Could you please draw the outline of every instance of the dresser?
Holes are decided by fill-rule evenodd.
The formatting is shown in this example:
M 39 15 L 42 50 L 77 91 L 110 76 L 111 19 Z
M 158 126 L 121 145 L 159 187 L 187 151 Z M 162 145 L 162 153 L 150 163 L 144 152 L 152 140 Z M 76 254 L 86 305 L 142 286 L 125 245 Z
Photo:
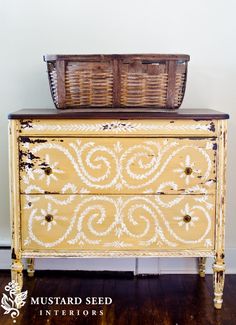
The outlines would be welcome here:
M 214 257 L 213 271 L 214 297 L 214 308 L 221 309 L 225 269 L 224 256 L 225 190 L 227 114 L 211 110 L 190 109 L 166 110 L 141 109 L 137 111 L 130 109 L 100 109 L 96 111 L 89 109 L 73 110 L 38 109 L 18 111 L 9 115 L 9 134 L 11 201 L 12 249 L 12 278 L 23 286 L 22 273 L 23 269 L 22 258 L 27 258 L 28 276 L 34 276 L 34 258 L 80 257 L 198 257 L 200 277 L 205 277 L 205 263 L 207 257 Z

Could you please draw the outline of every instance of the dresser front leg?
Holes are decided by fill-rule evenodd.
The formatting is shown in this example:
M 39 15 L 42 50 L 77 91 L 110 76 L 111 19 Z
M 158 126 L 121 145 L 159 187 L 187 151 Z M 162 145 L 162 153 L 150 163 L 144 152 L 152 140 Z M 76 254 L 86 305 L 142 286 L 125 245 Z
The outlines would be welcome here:
M 221 309 L 223 300 L 223 293 L 225 277 L 225 265 L 223 261 L 218 261 L 216 257 L 215 262 L 213 265 L 213 276 L 214 284 L 213 282 L 214 288 L 214 305 L 216 309 Z
M 198 262 L 199 269 L 199 273 L 200 277 L 205 277 L 205 271 L 206 257 L 199 257 Z
M 34 258 L 28 258 L 27 261 L 27 273 L 29 277 L 33 277 L 34 276 L 35 268 L 34 266 L 35 264 Z
M 13 280 L 19 285 L 20 289 L 21 290 L 23 286 L 23 264 L 21 260 L 14 259 L 12 260 L 11 271 L 11 281 L 13 281 Z

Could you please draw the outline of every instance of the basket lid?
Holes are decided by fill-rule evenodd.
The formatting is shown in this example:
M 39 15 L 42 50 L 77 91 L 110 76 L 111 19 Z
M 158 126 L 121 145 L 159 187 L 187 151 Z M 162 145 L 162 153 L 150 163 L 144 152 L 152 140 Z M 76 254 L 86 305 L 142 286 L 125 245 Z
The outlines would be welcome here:
M 168 60 L 179 61 L 177 60 L 189 61 L 191 57 L 187 54 L 75 54 L 77 55 L 72 54 L 68 55 L 62 54 L 47 54 L 42 57 L 43 58 L 45 62 L 51 61 L 62 60 L 76 60 L 80 59 L 89 60 L 94 61 L 92 60 L 113 59 L 111 58 L 127 59 L 131 58 L 133 60 L 151 60 L 164 60 L 162 61 Z

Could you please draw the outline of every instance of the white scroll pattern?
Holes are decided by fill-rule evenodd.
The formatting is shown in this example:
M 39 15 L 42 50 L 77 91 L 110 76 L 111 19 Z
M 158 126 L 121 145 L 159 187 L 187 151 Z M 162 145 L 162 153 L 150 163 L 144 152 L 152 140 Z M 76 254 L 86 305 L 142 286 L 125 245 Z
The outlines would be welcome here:
M 132 248 L 133 246 L 142 248 L 150 246 L 164 246 L 170 248 L 178 248 L 179 244 L 192 245 L 197 245 L 200 243 L 207 248 L 212 245 L 210 235 L 213 226 L 211 211 L 213 207 L 208 198 L 199 202 L 199 196 L 195 195 L 191 196 L 191 204 L 187 203 L 188 210 L 193 212 L 195 217 L 193 226 L 204 225 L 201 231 L 197 231 L 197 238 L 188 239 L 186 228 L 181 228 L 181 232 L 178 232 L 179 227 L 177 222 L 173 223 L 183 212 L 183 200 L 187 200 L 185 196 L 175 196 L 174 200 L 171 196 L 165 197 L 165 203 L 161 200 L 161 196 L 133 196 L 75 195 L 70 195 L 74 199 L 66 200 L 61 196 L 57 196 L 56 200 L 54 195 L 47 195 L 45 196 L 38 196 L 37 206 L 33 205 L 25 209 L 28 216 L 27 227 L 27 244 L 30 245 L 31 241 L 37 243 L 40 247 L 49 248 L 53 248 L 64 242 L 72 247 L 82 247 L 87 244 L 102 247 Z M 68 211 L 71 211 L 70 217 L 64 218 L 58 217 L 57 223 L 48 232 L 59 234 L 56 240 L 45 242 L 45 236 L 39 236 L 44 233 L 42 222 L 38 215 L 41 211 L 46 210 L 49 204 L 52 211 L 56 208 L 59 216 L 61 215 L 60 206 L 68 206 Z M 170 206 L 175 208 L 172 216 L 166 217 L 166 211 Z M 27 200 L 35 199 L 29 194 Z
M 209 142 L 204 148 L 195 143 L 190 142 L 187 144 L 177 140 L 160 140 L 154 140 L 140 141 L 140 143 L 130 145 L 129 147 L 124 149 L 121 142 L 118 140 L 114 141 L 113 145 L 99 144 L 91 140 L 82 141 L 78 140 L 71 141 L 68 145 L 64 145 L 57 142 L 49 141 L 33 145 L 30 152 L 34 155 L 43 158 L 41 152 L 46 150 L 47 161 L 52 161 L 57 167 L 56 171 L 58 174 L 48 182 L 47 178 L 53 175 L 42 177 L 39 171 L 40 167 L 33 164 L 26 168 L 23 175 L 22 180 L 27 188 L 37 183 L 37 176 L 43 182 L 45 178 L 45 189 L 47 189 L 48 185 L 58 183 L 58 178 L 66 172 L 73 170 L 78 178 L 77 183 L 83 184 L 85 192 L 92 192 L 93 190 L 106 190 L 114 188 L 118 191 L 125 190 L 138 190 L 148 193 L 150 185 L 157 183 L 159 178 L 165 173 L 169 164 L 175 160 L 177 156 L 189 157 L 188 151 L 191 150 L 195 153 L 196 159 L 193 163 L 198 164 L 197 156 L 204 160 L 204 170 L 201 170 L 202 181 L 207 181 L 213 169 L 212 157 L 210 155 L 213 144 L 209 148 Z M 172 169 L 173 174 L 171 178 L 177 180 L 182 177 L 183 173 L 176 173 L 176 168 Z M 56 150 L 58 153 L 57 157 L 60 157 L 60 162 L 51 159 L 50 156 Z M 168 173 L 165 174 L 166 181 L 158 184 L 160 187 L 170 182 Z M 193 173 L 186 187 L 191 186 L 191 181 L 200 174 L 198 173 Z M 63 168 L 68 170 L 62 170 L 60 166 L 65 159 L 68 163 L 68 167 L 63 164 Z M 29 149 L 22 144 L 27 156 Z M 178 190 L 178 185 L 172 182 L 174 187 Z M 52 167 L 44 162 L 47 166 Z

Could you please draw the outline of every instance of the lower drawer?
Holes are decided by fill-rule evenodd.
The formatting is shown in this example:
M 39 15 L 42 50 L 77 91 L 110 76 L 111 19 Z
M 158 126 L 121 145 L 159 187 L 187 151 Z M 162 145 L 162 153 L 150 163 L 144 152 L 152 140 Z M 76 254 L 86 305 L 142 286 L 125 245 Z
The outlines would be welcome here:
M 214 246 L 215 210 L 215 196 L 189 195 L 89 195 L 21 195 L 21 219 L 22 251 L 32 250 L 41 251 L 47 250 L 60 251 L 97 251 L 154 251 L 195 249 L 212 250 Z

